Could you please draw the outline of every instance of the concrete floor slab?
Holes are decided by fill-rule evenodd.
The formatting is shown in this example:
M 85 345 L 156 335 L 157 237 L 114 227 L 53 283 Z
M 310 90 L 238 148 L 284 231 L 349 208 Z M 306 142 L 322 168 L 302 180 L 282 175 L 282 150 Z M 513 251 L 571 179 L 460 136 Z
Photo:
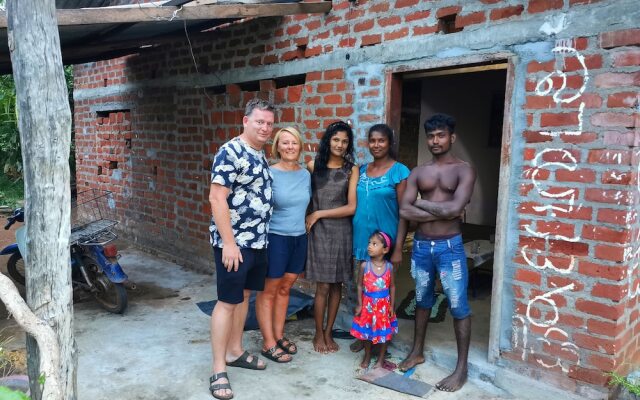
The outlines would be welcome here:
M 209 317 L 197 309 L 196 302 L 214 299 L 216 295 L 214 278 L 184 269 L 174 264 L 130 248 L 122 252 L 121 264 L 132 280 L 138 284 L 138 290 L 130 291 L 129 307 L 124 315 L 114 315 L 104 311 L 90 298 L 75 304 L 75 329 L 78 348 L 78 399 L 83 400 L 148 400 L 203 400 L 212 398 L 208 391 L 208 378 L 210 374 L 211 356 L 209 341 Z M 302 398 L 328 400 L 361 397 L 368 398 L 407 399 L 412 397 L 354 379 L 361 372 L 358 366 L 361 355 L 351 353 L 348 348 L 349 340 L 340 340 L 341 350 L 336 354 L 324 355 L 313 352 L 311 341 L 314 331 L 312 319 L 287 322 L 286 334 L 299 344 L 299 352 L 289 364 L 278 364 L 268 361 L 267 371 L 251 371 L 229 367 L 229 376 L 237 399 L 261 399 L 265 398 L 296 399 Z M 501 399 L 514 397 L 478 380 L 471 380 L 456 394 L 437 392 L 429 395 L 429 399 Z M 417 367 L 414 378 L 434 385 L 449 372 L 430 363 Z M 262 340 L 258 331 L 246 332 L 244 338 L 246 349 L 253 353 L 259 353 Z M 390 347 L 391 361 L 399 362 L 403 354 L 397 347 Z M 2 320 L 0 325 L 18 331 L 12 320 Z M 19 334 L 13 345 L 19 348 L 25 337 Z M 348 322 L 348 317 L 344 316 L 340 319 Z

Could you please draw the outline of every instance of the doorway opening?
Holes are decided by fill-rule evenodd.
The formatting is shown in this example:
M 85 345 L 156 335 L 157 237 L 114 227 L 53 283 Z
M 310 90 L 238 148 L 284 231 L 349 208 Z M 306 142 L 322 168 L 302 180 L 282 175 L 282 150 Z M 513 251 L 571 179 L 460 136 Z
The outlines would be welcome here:
M 456 119 L 456 141 L 452 149 L 453 154 L 476 168 L 477 178 L 473 194 L 462 219 L 462 232 L 469 270 L 469 301 L 473 314 L 471 347 L 469 359 L 486 360 L 491 348 L 493 323 L 500 320 L 500 315 L 492 315 L 492 302 L 498 301 L 500 289 L 494 287 L 502 284 L 501 267 L 495 280 L 497 251 L 496 236 L 504 236 L 500 229 L 496 230 L 502 217 L 498 209 L 499 192 L 506 196 L 506 191 L 500 191 L 501 176 L 509 166 L 501 164 L 510 157 L 502 157 L 503 134 L 510 135 L 510 126 L 504 127 L 504 121 L 508 121 L 509 94 L 510 65 L 507 60 L 499 59 L 490 62 L 392 74 L 390 99 L 388 113 L 391 124 L 399 134 L 398 153 L 400 161 L 411 169 L 430 160 L 431 156 L 427 147 L 423 124 L 426 119 L 437 113 L 449 114 Z M 433 309 L 427 333 L 426 347 L 456 358 L 456 346 L 451 317 L 444 294 L 439 294 Z M 408 307 L 409 316 L 414 282 L 410 275 L 411 251 L 413 232 L 411 227 L 403 257 L 403 265 L 396 275 L 396 305 Z M 400 337 L 406 343 L 412 343 L 413 320 L 401 320 Z M 436 292 L 444 292 L 437 282 Z

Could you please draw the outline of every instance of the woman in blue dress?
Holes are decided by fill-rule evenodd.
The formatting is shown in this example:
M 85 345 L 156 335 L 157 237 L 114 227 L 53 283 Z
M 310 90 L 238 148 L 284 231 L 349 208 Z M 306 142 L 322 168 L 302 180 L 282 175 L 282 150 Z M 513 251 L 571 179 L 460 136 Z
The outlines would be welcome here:
M 368 259 L 367 249 L 369 238 L 374 231 L 383 231 L 392 236 L 393 245 L 390 260 L 397 269 L 402 260 L 402 249 L 407 231 L 407 222 L 399 217 L 399 200 L 402 196 L 406 188 L 406 180 L 409 175 L 410 171 L 405 165 L 396 161 L 395 138 L 392 130 L 387 124 L 378 124 L 371 127 L 368 132 L 368 145 L 370 153 L 373 157 L 373 161 L 359 167 L 359 179 L 357 187 L 357 201 L 356 210 L 353 220 L 353 253 L 357 266 Z M 357 341 L 350 346 L 352 351 L 358 351 L 362 349 L 362 342 Z

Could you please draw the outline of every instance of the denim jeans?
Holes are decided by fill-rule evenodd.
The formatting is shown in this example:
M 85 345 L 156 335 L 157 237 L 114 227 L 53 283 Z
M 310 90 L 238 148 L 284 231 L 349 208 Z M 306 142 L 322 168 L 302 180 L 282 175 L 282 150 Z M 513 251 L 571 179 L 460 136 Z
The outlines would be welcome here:
M 416 287 L 416 306 L 423 309 L 430 309 L 435 304 L 435 295 L 434 290 L 437 274 L 439 274 L 443 289 L 448 300 L 453 318 L 458 319 L 463 319 L 469 316 L 471 312 L 467 299 L 468 273 L 466 258 L 461 235 L 457 235 L 449 239 L 429 240 L 418 240 L 414 239 L 411 263 L 411 274 L 414 279 Z

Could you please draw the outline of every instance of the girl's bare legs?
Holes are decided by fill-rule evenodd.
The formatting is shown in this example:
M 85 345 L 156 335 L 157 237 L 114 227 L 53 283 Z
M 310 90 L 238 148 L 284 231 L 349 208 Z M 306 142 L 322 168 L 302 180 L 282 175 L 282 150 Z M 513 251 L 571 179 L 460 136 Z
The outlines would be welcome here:
M 327 298 L 329 294 L 329 288 L 331 284 L 318 282 L 316 284 L 316 292 L 314 302 L 314 316 L 316 331 L 313 340 L 313 347 L 316 352 L 324 353 L 328 353 L 327 345 L 325 341 L 324 328 L 323 329 L 325 311 L 327 307 Z
M 363 340 L 364 350 L 364 355 L 362 361 L 360 365 L 361 368 L 368 368 L 371 360 L 371 352 L 372 342 L 368 340 Z
M 379 350 L 378 359 L 375 365 L 375 368 L 383 368 L 384 364 L 385 356 L 386 354 L 387 344 L 386 342 L 384 343 L 378 343 Z
M 328 309 L 326 326 L 324 330 L 324 340 L 326 344 L 328 352 L 337 352 L 339 348 L 338 344 L 333 340 L 332 335 L 333 326 L 335 322 L 337 315 L 340 303 L 342 291 L 342 282 L 338 283 L 333 283 L 329 284 Z

